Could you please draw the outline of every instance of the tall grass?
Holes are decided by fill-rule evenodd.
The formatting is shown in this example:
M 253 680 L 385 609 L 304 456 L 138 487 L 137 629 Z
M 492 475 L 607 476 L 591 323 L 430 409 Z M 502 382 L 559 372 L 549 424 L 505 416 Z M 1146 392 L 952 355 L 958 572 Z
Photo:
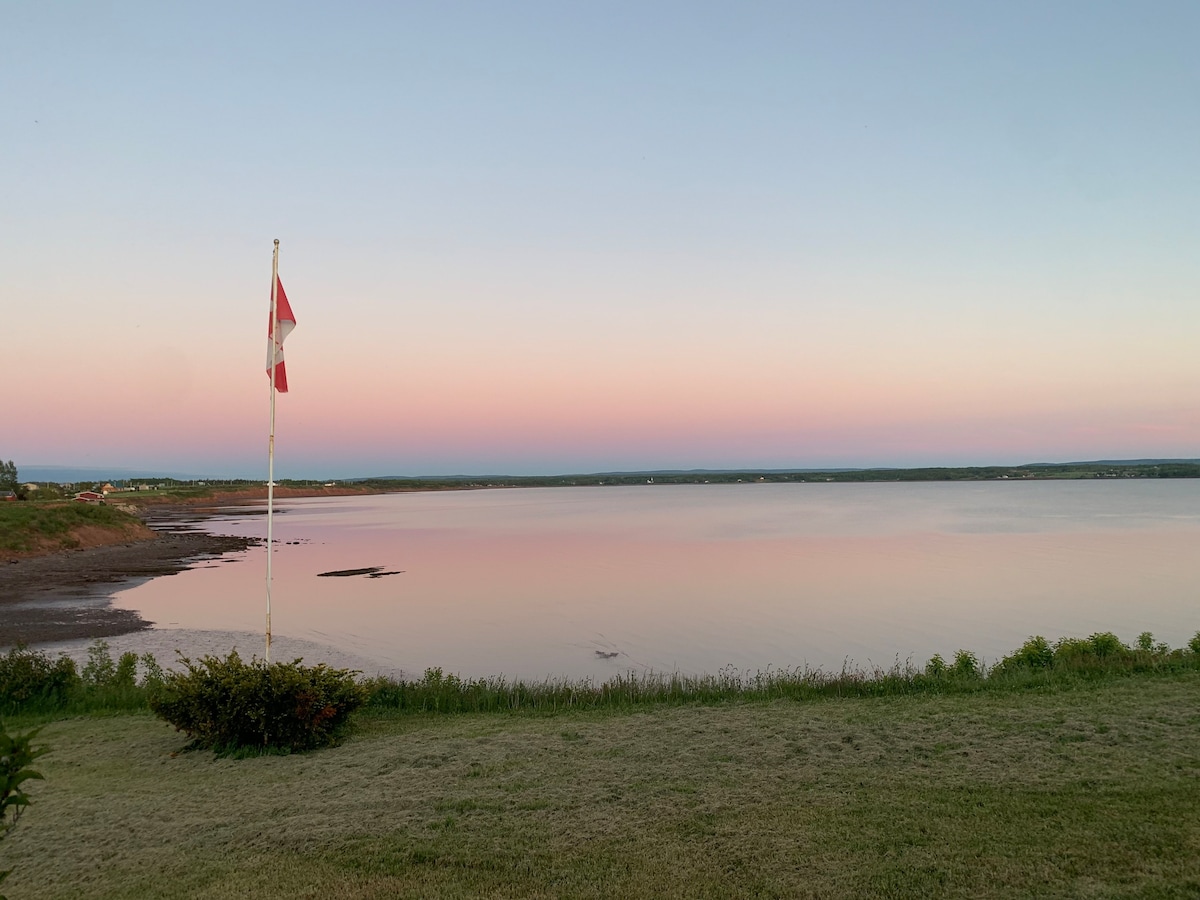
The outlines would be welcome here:
M 89 647 L 87 663 L 80 670 L 71 658 L 61 655 L 53 659 L 43 652 L 19 645 L 0 657 L 0 715 L 40 716 L 128 712 L 147 709 L 149 693 L 163 681 L 163 670 L 152 655 L 123 654 L 114 663 L 107 642 L 97 640 Z
M 601 682 L 551 679 L 532 683 L 495 677 L 466 679 L 432 667 L 418 680 L 369 679 L 364 684 L 368 691 L 367 709 L 403 713 L 544 712 L 591 709 L 627 709 L 656 705 L 713 704 L 735 701 L 778 700 L 812 701 L 833 698 L 898 696 L 922 693 L 967 693 L 984 691 L 1033 689 L 1104 677 L 1200 669 L 1200 632 L 1184 650 L 1160 645 L 1129 647 L 1109 632 L 1084 639 L 1064 638 L 1053 645 L 1038 636 L 991 668 L 981 665 L 974 654 L 960 650 L 950 665 L 935 657 L 922 670 L 899 660 L 889 668 L 864 669 L 846 664 L 838 673 L 807 667 L 748 671 L 728 667 L 713 675 L 689 676 L 680 674 L 630 673 Z M 1029 646 L 1046 647 L 1050 655 L 1030 662 Z
M 366 694 L 365 711 L 380 715 L 522 712 L 547 713 L 572 710 L 625 710 L 662 705 L 715 704 L 737 701 L 792 700 L 801 702 L 854 697 L 880 697 L 930 693 L 942 694 L 1039 689 L 1104 678 L 1200 669 L 1200 631 L 1182 648 L 1172 649 L 1144 631 L 1132 646 L 1107 631 L 1084 638 L 1063 638 L 1053 643 L 1036 635 L 990 668 L 981 664 L 973 653 L 960 649 L 949 663 L 935 655 L 922 669 L 898 660 L 890 667 L 865 669 L 846 664 L 837 673 L 809 667 L 749 671 L 728 667 L 711 676 L 628 672 L 605 681 L 558 679 L 530 682 L 495 677 L 465 678 L 431 667 L 418 679 L 369 678 L 359 681 Z M 114 663 L 105 642 L 99 640 L 89 649 L 89 660 L 80 672 L 67 656 L 52 660 L 40 651 L 17 647 L 0 657 L 0 715 L 45 716 L 59 714 L 109 713 L 149 709 L 149 696 L 163 684 L 164 672 L 153 656 L 127 653 Z
M 428 669 L 420 679 L 409 681 L 379 678 L 366 681 L 369 709 L 392 709 L 401 712 L 445 713 L 519 711 L 550 712 L 577 709 L 627 709 L 650 705 L 710 704 L 738 700 L 792 699 L 801 701 L 833 696 L 861 696 L 905 693 L 929 679 L 912 669 L 898 665 L 888 670 L 865 670 L 847 668 L 833 674 L 814 668 L 772 669 L 749 672 L 727 667 L 714 675 L 689 676 L 680 674 L 626 673 L 602 682 L 555 679 L 532 683 L 495 677 L 470 679 L 444 674 L 441 669 Z
M 48 503 L 0 503 L 0 552 L 22 553 L 32 551 L 47 544 L 69 549 L 79 544 L 71 535 L 75 529 L 85 526 L 96 526 L 116 530 L 130 530 L 142 525 L 139 518 L 112 506 L 76 502 Z

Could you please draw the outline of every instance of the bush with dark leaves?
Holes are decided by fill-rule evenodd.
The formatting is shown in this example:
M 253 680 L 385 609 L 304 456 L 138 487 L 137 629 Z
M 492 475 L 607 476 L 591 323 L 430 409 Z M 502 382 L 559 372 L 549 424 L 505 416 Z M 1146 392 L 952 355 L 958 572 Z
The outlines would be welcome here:
M 184 671 L 170 671 L 150 695 L 151 710 L 191 738 L 194 746 L 228 754 L 244 751 L 301 751 L 337 743 L 351 713 L 365 702 L 365 690 L 354 681 L 354 672 L 321 666 L 303 666 L 300 661 L 268 664 L 256 659 L 246 662 L 234 651 L 225 659 L 206 655 L 197 662 L 185 657 L 179 658 Z

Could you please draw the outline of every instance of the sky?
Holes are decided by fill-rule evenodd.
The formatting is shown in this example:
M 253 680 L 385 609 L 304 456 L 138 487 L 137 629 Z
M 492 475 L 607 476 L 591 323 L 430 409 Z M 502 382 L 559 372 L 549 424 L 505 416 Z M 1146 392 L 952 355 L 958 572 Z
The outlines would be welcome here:
M 279 272 L 298 321 L 285 347 L 290 391 L 277 397 L 276 476 L 562 473 L 645 469 L 956 465 L 1200 456 L 1200 53 L 1200 5 L 1193 2 L 959 2 L 251 3 L 68 2 L 9 0 L 0 9 L 0 374 L 8 400 L 0 425 L 0 457 L 26 465 L 70 465 L 265 478 L 270 389 L 264 365 L 273 239 L 281 240 Z

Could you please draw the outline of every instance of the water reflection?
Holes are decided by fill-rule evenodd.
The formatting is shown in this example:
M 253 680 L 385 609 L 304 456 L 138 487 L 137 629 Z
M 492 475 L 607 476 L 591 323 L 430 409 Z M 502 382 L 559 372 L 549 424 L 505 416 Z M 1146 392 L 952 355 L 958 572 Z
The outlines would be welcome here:
M 861 665 L 923 660 L 964 647 L 993 660 L 1036 632 L 1052 637 L 1112 629 L 1129 641 L 1144 629 L 1177 646 L 1198 629 L 1194 600 L 1200 587 L 1200 484 L 1190 481 L 866 485 L 760 485 L 506 490 L 285 501 L 277 518 L 273 628 L 278 636 L 332 647 L 371 666 L 417 672 L 430 665 L 467 675 L 607 677 L 630 668 L 699 673 L 722 669 L 810 665 L 838 669 L 847 657 Z M 253 548 L 236 561 L 150 581 L 119 593 L 115 602 L 181 634 L 216 630 L 244 634 L 243 652 L 255 651 L 263 622 L 264 549 Z M 219 532 L 258 535 L 265 527 L 260 515 L 235 513 L 208 526 Z M 320 572 L 374 566 L 404 573 L 384 578 L 319 578 Z

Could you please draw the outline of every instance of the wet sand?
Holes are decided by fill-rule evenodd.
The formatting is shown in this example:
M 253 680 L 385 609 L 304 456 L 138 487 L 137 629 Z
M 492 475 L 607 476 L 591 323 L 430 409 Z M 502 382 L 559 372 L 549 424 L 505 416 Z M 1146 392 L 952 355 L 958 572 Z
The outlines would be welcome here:
M 203 560 L 239 551 L 260 543 L 262 539 L 208 534 L 197 529 L 197 521 L 267 497 L 266 487 L 255 486 L 196 498 L 159 500 L 155 495 L 116 495 L 111 499 L 145 519 L 156 535 L 152 538 L 14 559 L 0 559 L 0 649 L 20 643 L 30 644 L 110 637 L 149 629 L 154 623 L 142 619 L 137 613 L 112 607 L 111 598 L 115 591 L 150 578 L 176 574 Z M 375 490 L 340 486 L 276 487 L 276 498 L 318 497 L 381 493 Z
M 0 649 L 20 643 L 32 644 L 109 637 L 149 629 L 153 624 L 131 611 L 112 607 L 111 598 L 115 591 L 150 578 L 176 574 L 203 560 L 239 551 L 260 543 L 261 539 L 207 534 L 197 529 L 196 520 L 223 513 L 232 507 L 266 499 L 266 487 L 251 487 L 201 497 L 160 499 L 153 495 L 114 495 L 111 501 L 144 518 L 155 532 L 154 538 L 88 547 L 17 559 L 0 559 Z M 341 486 L 296 488 L 277 486 L 275 497 L 316 497 L 379 492 Z
M 11 561 L 0 561 L 0 647 L 84 638 L 108 637 L 149 628 L 152 624 L 133 612 L 112 607 L 111 598 L 114 590 L 149 578 L 177 574 L 199 561 L 242 550 L 259 542 L 256 538 L 213 535 L 207 533 L 169 530 L 165 526 L 153 539 L 62 552 Z

